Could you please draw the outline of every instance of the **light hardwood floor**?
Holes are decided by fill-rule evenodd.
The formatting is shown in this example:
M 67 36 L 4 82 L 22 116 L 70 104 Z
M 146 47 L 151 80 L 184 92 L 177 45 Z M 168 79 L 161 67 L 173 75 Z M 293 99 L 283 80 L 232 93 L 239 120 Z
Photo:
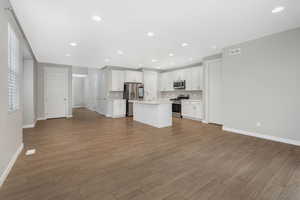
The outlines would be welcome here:
M 24 130 L 24 138 L 25 148 L 0 191 L 0 200 L 163 200 L 275 200 L 300 200 L 300 151 L 299 147 L 221 131 L 220 127 L 184 119 L 174 119 L 174 127 L 159 129 L 135 122 L 131 118 L 113 119 L 105 118 L 93 112 L 82 109 L 75 109 L 73 119 L 56 119 L 44 121 L 39 121 L 36 128 Z M 38 152 L 32 156 L 24 156 L 25 149 L 36 148 Z

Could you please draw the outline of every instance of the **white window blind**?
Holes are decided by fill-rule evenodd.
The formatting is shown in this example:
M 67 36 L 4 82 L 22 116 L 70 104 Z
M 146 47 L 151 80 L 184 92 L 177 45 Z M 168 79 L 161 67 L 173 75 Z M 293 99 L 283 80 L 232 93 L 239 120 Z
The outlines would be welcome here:
M 11 112 L 15 111 L 19 109 L 19 41 L 16 35 L 16 34 L 10 25 L 9 23 L 8 25 L 8 111 Z

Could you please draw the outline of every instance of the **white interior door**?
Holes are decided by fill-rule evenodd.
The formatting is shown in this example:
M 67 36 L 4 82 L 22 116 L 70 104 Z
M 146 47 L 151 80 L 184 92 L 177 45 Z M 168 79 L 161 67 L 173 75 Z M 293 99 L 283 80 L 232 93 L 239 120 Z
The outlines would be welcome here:
M 207 101 L 208 107 L 208 122 L 210 123 L 223 124 L 222 119 L 222 107 L 221 102 L 222 104 L 222 96 L 221 85 L 222 81 L 221 78 L 221 60 L 217 60 L 215 61 L 211 61 L 207 63 L 208 77 L 208 84 L 207 93 L 208 97 Z
M 46 118 L 56 118 L 65 117 L 67 116 L 68 100 L 68 74 L 67 69 L 63 68 L 47 67 L 45 69 L 45 112 Z

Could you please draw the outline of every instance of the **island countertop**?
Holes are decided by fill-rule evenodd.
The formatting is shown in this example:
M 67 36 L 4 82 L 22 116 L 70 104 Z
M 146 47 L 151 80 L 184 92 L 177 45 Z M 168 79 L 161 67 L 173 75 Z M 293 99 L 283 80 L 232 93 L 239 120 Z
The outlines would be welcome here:
M 132 103 L 143 104 L 152 104 L 156 105 L 161 104 L 171 104 L 172 102 L 168 100 L 156 100 L 152 101 L 148 100 L 130 100 L 128 101 Z

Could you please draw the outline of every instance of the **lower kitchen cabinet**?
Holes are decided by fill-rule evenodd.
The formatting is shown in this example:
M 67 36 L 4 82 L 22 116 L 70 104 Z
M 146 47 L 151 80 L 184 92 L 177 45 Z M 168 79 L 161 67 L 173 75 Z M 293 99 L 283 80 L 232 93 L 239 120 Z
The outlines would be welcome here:
M 116 118 L 125 117 L 126 111 L 126 100 L 122 99 L 114 99 L 112 100 L 108 100 L 107 107 L 107 111 L 106 116 L 109 117 Z
M 202 101 L 194 100 L 183 100 L 182 103 L 182 114 L 183 118 L 187 118 L 197 120 L 202 120 L 204 115 L 203 110 L 203 106 Z
M 98 105 L 97 112 L 102 115 L 106 115 L 104 116 L 109 117 L 116 118 L 125 117 L 126 111 L 126 100 L 122 99 L 99 99 L 98 101 Z

